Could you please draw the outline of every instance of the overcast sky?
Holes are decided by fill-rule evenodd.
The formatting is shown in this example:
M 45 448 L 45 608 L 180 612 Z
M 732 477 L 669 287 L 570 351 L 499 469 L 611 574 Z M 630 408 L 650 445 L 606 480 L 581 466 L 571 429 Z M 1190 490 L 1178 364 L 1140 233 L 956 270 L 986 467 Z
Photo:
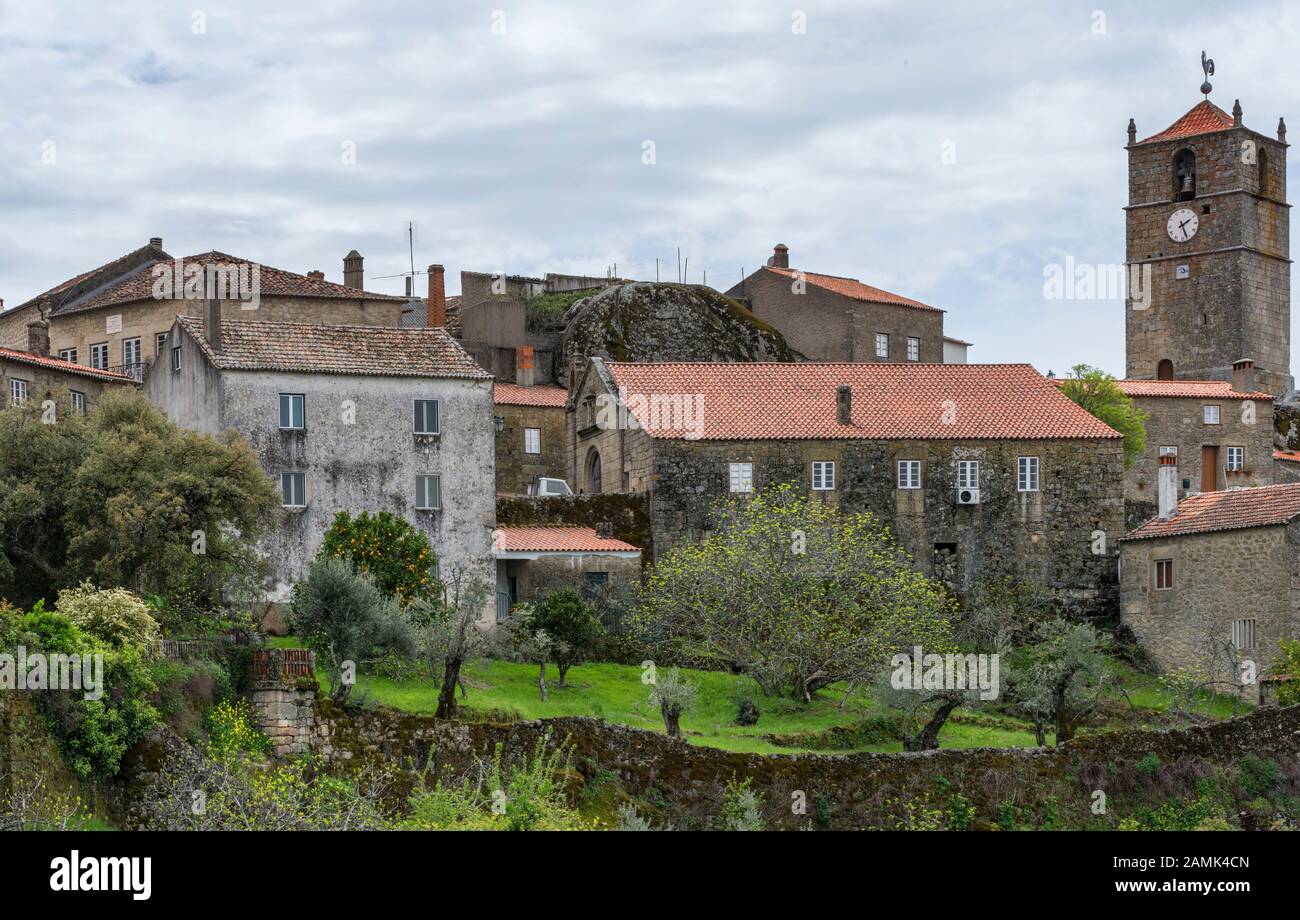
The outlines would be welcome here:
M 1122 262 L 1126 183 L 1125 126 L 1132 115 L 1141 137 L 1158 132 L 1199 101 L 1201 48 L 1218 64 L 1211 98 L 1226 110 L 1240 97 L 1248 125 L 1271 135 L 1281 114 L 1300 118 L 1300 38 L 1296 12 L 1281 2 L 795 2 L 433 2 L 429 0 L 190 2 L 0 1 L 0 294 L 9 306 L 160 236 L 173 256 L 216 249 L 276 267 L 341 279 L 343 254 L 355 247 L 365 256 L 367 289 L 401 294 L 408 264 L 406 222 L 417 222 L 416 267 L 443 262 L 454 293 L 460 269 L 533 274 L 555 271 L 653 278 L 657 256 L 665 279 L 676 278 L 676 247 L 689 259 L 690 279 L 726 289 L 785 241 L 797 268 L 853 277 L 947 309 L 946 333 L 975 342 L 972 361 L 1030 361 L 1044 372 L 1084 361 L 1124 373 L 1122 301 L 1048 301 L 1042 296 L 1045 264 Z

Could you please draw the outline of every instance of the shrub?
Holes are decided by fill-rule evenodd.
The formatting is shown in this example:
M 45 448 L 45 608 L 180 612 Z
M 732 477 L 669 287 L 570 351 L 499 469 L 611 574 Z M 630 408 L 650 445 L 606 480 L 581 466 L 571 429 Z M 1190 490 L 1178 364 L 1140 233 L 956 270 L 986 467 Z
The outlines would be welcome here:
M 1139 776 L 1149 779 L 1154 779 L 1160 772 L 1162 765 L 1160 758 L 1153 752 L 1148 752 L 1136 765 L 1135 769 Z
M 381 592 L 396 601 L 404 608 L 417 598 L 431 596 L 436 586 L 437 560 L 428 538 L 407 521 L 386 511 L 373 515 L 365 511 L 354 518 L 346 512 L 338 513 L 325 536 L 317 557 L 347 560 L 359 573 L 367 574 Z
M 1263 797 L 1273 790 L 1280 778 L 1280 767 L 1276 760 L 1261 758 L 1253 754 L 1247 754 L 1241 760 L 1239 766 L 1241 787 L 1252 798 Z
M 725 789 L 721 816 L 723 828 L 730 831 L 760 831 L 764 829 L 764 822 L 759 811 L 757 796 L 751 788 L 750 777 L 738 782 L 733 776 Z
M 209 737 L 209 751 L 215 755 L 223 755 L 241 752 L 269 756 L 272 751 L 271 740 L 254 726 L 248 702 L 241 699 L 236 701 L 225 700 L 218 703 L 207 712 L 205 722 Z
M 78 587 L 61 590 L 58 595 L 57 610 L 76 627 L 116 648 L 131 646 L 152 655 L 160 635 L 159 627 L 144 601 L 131 592 L 121 588 L 97 589 L 88 581 L 84 581 Z

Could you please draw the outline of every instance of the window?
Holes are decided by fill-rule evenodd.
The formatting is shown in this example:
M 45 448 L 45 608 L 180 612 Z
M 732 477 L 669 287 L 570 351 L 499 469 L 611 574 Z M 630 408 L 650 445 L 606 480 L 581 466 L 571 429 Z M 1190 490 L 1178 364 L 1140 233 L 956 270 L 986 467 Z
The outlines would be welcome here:
M 1255 648 L 1255 634 L 1256 620 L 1252 618 L 1234 620 L 1232 627 L 1232 643 L 1234 648 L 1238 650 L 1249 650 Z
M 123 354 L 123 365 L 128 366 L 141 364 L 142 351 L 141 339 L 138 337 L 122 340 Z
M 78 351 L 75 347 L 68 349 L 63 349 L 59 351 L 59 359 L 72 363 L 77 363 L 78 357 Z
M 181 353 L 181 348 L 179 345 L 172 348 L 172 361 L 171 365 L 173 371 L 180 371 L 182 362 Z
M 1173 195 L 1175 201 L 1195 199 L 1196 195 L 1196 158 L 1194 152 L 1189 149 L 1183 149 L 1174 158 Z
M 1220 421 L 1220 407 L 1217 405 L 1205 405 L 1203 408 L 1203 418 L 1204 424 L 1211 425 L 1217 425 Z
M 98 369 L 107 369 L 108 365 L 108 343 L 99 343 L 90 345 L 90 367 Z
M 587 479 L 589 492 L 593 494 L 599 494 L 603 491 L 602 474 L 602 462 L 597 449 L 593 448 L 589 452 L 587 464 Z
M 1019 492 L 1035 492 L 1039 490 L 1039 457 L 1022 456 L 1018 458 L 1018 469 L 1017 488 Z
M 919 361 L 920 338 L 915 337 L 907 337 L 907 359 L 910 361 Z
M 81 391 L 70 391 L 71 403 L 75 411 L 81 415 L 85 415 L 86 411 L 86 405 L 85 394 Z
M 812 488 L 816 491 L 829 491 L 835 489 L 835 463 L 827 461 L 812 462 Z
M 875 353 L 877 358 L 889 358 L 889 334 L 877 333 L 875 336 Z
M 1153 563 L 1154 585 L 1156 590 L 1170 590 L 1173 586 L 1173 564 L 1172 560 L 1166 559 L 1164 560 L 1157 560 Z
M 958 465 L 958 480 L 957 485 L 958 489 L 977 489 L 979 485 L 979 461 L 973 460 L 959 460 Z
M 1162 380 L 1170 380 L 1174 379 L 1173 365 L 1171 360 L 1167 359 L 1162 359 L 1157 366 L 1157 379 Z
M 525 452 L 529 454 L 540 454 L 540 429 L 536 428 L 524 428 L 524 444 Z
M 416 399 L 414 403 L 414 415 L 413 430 L 416 435 L 435 435 L 439 433 L 439 402 L 435 399 Z
M 1226 453 L 1226 470 L 1232 472 L 1239 472 L 1244 470 L 1244 447 L 1238 447 L 1228 446 Z
M 921 460 L 899 460 L 898 465 L 898 488 L 913 490 L 921 488 Z
M 301 394 L 283 394 L 279 395 L 279 428 L 289 430 L 300 430 L 304 428 L 305 396 Z
M 608 584 L 609 572 L 585 572 L 584 577 L 584 582 L 581 593 L 584 598 L 590 602 L 597 600 L 604 592 Z
M 305 507 L 305 473 L 299 472 L 281 472 L 282 506 L 293 508 Z
M 160 357 L 164 354 L 167 340 L 169 333 L 164 332 L 156 334 L 156 356 Z
M 11 379 L 11 403 L 15 406 L 22 404 L 28 398 L 28 382 L 20 379 Z
M 729 468 L 729 477 L 730 493 L 749 493 L 753 491 L 753 463 L 730 463 Z
M 1176 458 L 1178 455 L 1178 450 L 1177 446 L 1161 446 L 1158 450 L 1158 456 L 1172 456 Z
M 440 477 L 436 475 L 416 475 L 416 510 L 440 510 Z

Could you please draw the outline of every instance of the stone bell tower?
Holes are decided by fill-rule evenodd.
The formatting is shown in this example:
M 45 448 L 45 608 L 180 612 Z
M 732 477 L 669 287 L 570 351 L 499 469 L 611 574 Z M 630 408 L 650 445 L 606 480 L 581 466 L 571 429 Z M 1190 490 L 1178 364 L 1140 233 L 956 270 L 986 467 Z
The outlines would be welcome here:
M 1282 398 L 1294 391 L 1290 368 L 1290 271 L 1286 177 L 1286 127 L 1279 118 L 1276 139 L 1245 127 L 1239 101 L 1230 115 L 1208 100 L 1213 63 L 1202 56 L 1207 78 L 1201 88 L 1206 97 L 1163 131 L 1139 141 L 1133 120 L 1128 124 L 1129 192 L 1126 213 L 1126 262 L 1130 276 L 1126 310 L 1126 376 L 1141 379 L 1232 379 L 1232 364 L 1242 359 L 1254 359 L 1258 388 Z

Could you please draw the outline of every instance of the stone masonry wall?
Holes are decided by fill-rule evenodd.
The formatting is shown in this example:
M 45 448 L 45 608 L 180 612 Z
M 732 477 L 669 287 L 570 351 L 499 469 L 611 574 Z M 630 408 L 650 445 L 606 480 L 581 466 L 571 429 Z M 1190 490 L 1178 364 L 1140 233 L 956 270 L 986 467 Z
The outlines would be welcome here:
M 564 479 L 573 487 L 567 463 L 568 453 L 566 438 L 565 411 L 563 407 L 509 405 L 496 403 L 495 414 L 504 419 L 503 428 L 495 433 L 496 489 L 498 493 L 524 495 L 530 483 L 543 476 Z M 525 451 L 525 431 L 528 427 L 538 429 L 540 434 L 540 453 L 530 454 Z

